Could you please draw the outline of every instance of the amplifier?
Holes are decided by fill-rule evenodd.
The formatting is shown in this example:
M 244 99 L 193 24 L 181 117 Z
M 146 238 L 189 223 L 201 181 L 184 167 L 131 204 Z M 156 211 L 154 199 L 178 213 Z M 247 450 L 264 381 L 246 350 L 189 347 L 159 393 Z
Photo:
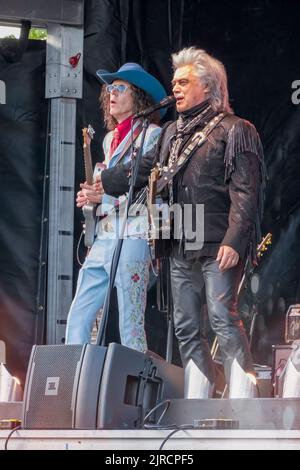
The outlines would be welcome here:
M 258 390 L 258 396 L 261 398 L 270 398 L 273 396 L 272 383 L 272 368 L 268 366 L 264 365 L 262 365 L 254 364 L 254 369 L 256 373 L 256 377 Z
M 290 306 L 286 314 L 285 331 L 285 342 L 290 343 L 297 340 L 300 340 L 300 304 L 296 304 Z

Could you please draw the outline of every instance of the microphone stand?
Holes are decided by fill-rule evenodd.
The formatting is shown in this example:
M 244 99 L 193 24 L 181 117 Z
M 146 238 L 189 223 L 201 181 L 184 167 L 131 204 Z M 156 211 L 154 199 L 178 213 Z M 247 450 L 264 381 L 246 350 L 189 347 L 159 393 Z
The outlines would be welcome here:
M 162 313 L 166 315 L 167 331 L 167 336 L 165 358 L 167 363 L 172 363 L 173 353 L 173 336 L 174 332 L 173 315 L 173 303 L 171 291 L 170 266 L 169 258 L 168 257 L 164 258 L 160 258 L 157 263 L 158 268 L 157 289 L 157 300 L 158 310 Z
M 149 119 L 143 117 L 142 124 L 142 130 L 140 147 L 138 149 L 136 157 L 133 159 L 133 144 L 132 142 L 131 155 L 131 175 L 130 184 L 127 202 L 125 208 L 123 222 L 119 237 L 116 244 L 112 260 L 109 279 L 109 284 L 105 299 L 100 326 L 96 340 L 97 345 L 105 346 L 105 335 L 108 321 L 110 301 L 112 292 L 114 285 L 121 252 L 123 243 L 123 239 L 128 218 L 129 210 L 132 204 L 135 186 L 142 157 L 142 153 L 147 129 L 150 123 Z

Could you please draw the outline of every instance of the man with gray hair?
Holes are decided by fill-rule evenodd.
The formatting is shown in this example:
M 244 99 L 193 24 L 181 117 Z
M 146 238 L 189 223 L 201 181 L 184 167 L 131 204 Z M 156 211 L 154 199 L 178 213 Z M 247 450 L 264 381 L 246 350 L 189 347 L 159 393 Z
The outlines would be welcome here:
M 203 50 L 191 47 L 172 55 L 174 72 L 172 86 L 179 115 L 176 121 L 164 127 L 156 151 L 145 156 L 140 173 L 140 185 L 144 184 L 154 162 L 159 162 L 161 175 L 157 182 L 157 187 L 161 194 L 166 195 L 170 204 L 191 205 L 195 208 L 199 205 L 204 205 L 204 243 L 202 247 L 187 238 L 183 227 L 181 240 L 170 240 L 171 283 L 174 306 L 174 323 L 185 373 L 185 398 L 205 398 L 211 396 L 215 379 L 214 368 L 201 316 L 201 288 L 204 280 L 209 320 L 218 340 L 227 382 L 229 384 L 232 364 L 235 360 L 246 373 L 253 374 L 253 365 L 247 337 L 237 309 L 238 288 L 247 258 L 254 263 L 257 243 L 260 238 L 260 221 L 262 213 L 262 194 L 264 185 L 263 152 L 259 136 L 254 126 L 249 122 L 234 115 L 229 104 L 226 72 L 222 63 Z M 125 191 L 128 186 L 128 167 L 124 166 L 114 172 L 114 178 L 108 178 L 110 170 L 102 172 L 102 183 L 107 194 Z

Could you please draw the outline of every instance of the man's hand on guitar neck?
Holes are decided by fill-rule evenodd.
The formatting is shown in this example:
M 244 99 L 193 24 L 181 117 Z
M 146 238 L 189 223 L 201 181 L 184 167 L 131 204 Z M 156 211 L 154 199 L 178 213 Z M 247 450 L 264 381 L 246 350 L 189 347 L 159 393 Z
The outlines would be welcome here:
M 102 197 L 104 192 L 101 181 L 100 177 L 98 176 L 93 184 L 94 185 L 89 185 L 85 182 L 86 183 L 81 183 L 80 186 L 81 190 L 77 193 L 76 203 L 77 207 L 82 207 L 86 204 L 90 203 L 95 204 L 100 204 L 102 200 Z

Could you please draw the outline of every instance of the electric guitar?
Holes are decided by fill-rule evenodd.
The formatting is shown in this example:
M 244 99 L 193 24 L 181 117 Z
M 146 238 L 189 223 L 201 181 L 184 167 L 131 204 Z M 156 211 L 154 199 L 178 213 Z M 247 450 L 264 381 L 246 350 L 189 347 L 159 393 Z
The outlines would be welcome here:
M 272 235 L 271 233 L 267 233 L 264 237 L 260 243 L 257 247 L 257 254 L 259 258 L 262 257 L 264 252 L 267 251 L 268 247 L 272 242 Z
M 149 188 L 147 204 L 148 206 L 149 229 L 149 245 L 154 247 L 155 240 L 157 237 L 157 228 L 154 214 L 153 210 L 153 206 L 156 202 L 157 184 L 158 179 L 160 175 L 160 171 L 157 165 L 152 168 L 149 178 L 148 183 Z
M 94 241 L 95 235 L 96 213 L 96 205 L 92 203 L 88 203 L 83 206 L 83 212 L 85 220 L 83 225 L 84 231 L 84 243 L 86 247 L 90 248 Z M 83 151 L 85 171 L 85 177 L 87 184 L 92 185 L 94 181 L 93 180 L 93 171 L 91 153 L 90 148 L 90 144 L 95 132 L 90 124 L 87 128 L 82 129 L 83 137 Z
M 272 242 L 272 235 L 271 233 L 267 233 L 256 247 L 257 259 L 260 260 L 265 252 L 267 251 L 268 247 Z M 248 259 L 245 267 L 243 276 L 240 283 L 238 291 L 238 296 L 244 287 L 245 287 L 246 283 L 251 277 L 256 267 L 255 265 L 249 263 Z
M 151 256 L 154 259 L 168 256 L 169 248 L 170 244 L 169 243 L 171 226 L 170 215 L 168 210 L 169 206 L 165 203 L 160 195 L 157 195 L 157 182 L 161 175 L 161 169 L 157 164 L 151 171 L 148 181 L 148 195 L 147 199 L 148 217 L 148 224 L 149 228 L 148 235 L 148 244 L 150 248 Z

